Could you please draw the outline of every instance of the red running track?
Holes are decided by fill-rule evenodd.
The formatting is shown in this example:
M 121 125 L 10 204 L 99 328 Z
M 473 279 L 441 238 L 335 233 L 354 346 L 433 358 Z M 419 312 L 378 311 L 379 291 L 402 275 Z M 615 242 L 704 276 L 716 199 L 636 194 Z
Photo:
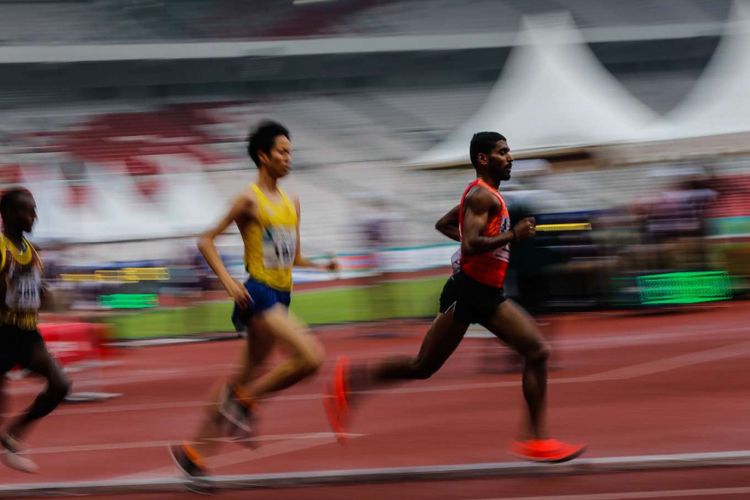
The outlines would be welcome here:
M 737 302 L 661 315 L 578 314 L 555 318 L 552 326 L 556 368 L 549 375 L 549 428 L 556 437 L 589 443 L 588 458 L 750 450 L 750 329 L 746 303 Z M 278 395 L 262 407 L 261 446 L 253 451 L 228 442 L 209 465 L 217 476 L 369 468 L 450 465 L 513 461 L 506 448 L 520 427 L 523 405 L 518 373 L 502 373 L 506 353 L 494 339 L 468 337 L 439 373 L 430 379 L 375 391 L 358 410 L 351 432 L 355 434 L 347 448 L 338 446 L 328 431 L 319 392 L 336 356 L 344 353 L 356 360 L 373 360 L 389 354 L 415 353 L 427 322 L 382 325 L 384 335 L 367 335 L 355 326 L 317 329 L 327 349 L 326 365 L 317 377 Z M 122 397 L 104 402 L 63 405 L 29 435 L 30 451 L 42 470 L 33 477 L 0 467 L 2 485 L 72 481 L 149 479 L 176 477 L 165 445 L 190 437 L 201 415 L 203 402 L 211 386 L 235 367 L 242 340 L 124 349 L 117 355 L 117 364 L 101 370 L 104 390 L 124 393 Z M 417 481 L 263 490 L 265 498 L 336 498 L 483 498 L 583 498 L 750 498 L 750 467 L 734 467 L 563 475 Z M 40 386 L 33 381 L 8 382 L 12 412 L 26 406 Z M 129 493 L 121 498 L 189 498 L 190 493 Z M 91 372 L 72 375 L 80 390 L 91 390 Z M 221 491 L 222 498 L 245 498 L 247 491 Z

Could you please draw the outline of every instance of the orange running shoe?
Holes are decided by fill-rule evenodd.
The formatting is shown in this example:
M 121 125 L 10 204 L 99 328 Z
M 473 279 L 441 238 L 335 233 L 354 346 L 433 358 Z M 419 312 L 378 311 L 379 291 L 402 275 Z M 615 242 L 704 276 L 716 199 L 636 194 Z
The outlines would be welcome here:
M 546 463 L 559 463 L 571 460 L 581 455 L 586 449 L 586 445 L 567 443 L 553 439 L 534 439 L 525 441 L 513 441 L 511 448 L 512 453 L 520 458 L 531 461 Z
M 348 358 L 344 356 L 340 356 L 336 361 L 331 380 L 326 384 L 323 402 L 330 425 L 336 436 L 337 441 L 342 445 L 347 442 L 346 428 L 348 423 L 349 411 L 348 381 L 349 369 L 349 362 Z
M 202 458 L 193 448 L 190 444 L 184 443 L 180 445 L 170 445 L 168 449 L 171 457 L 178 469 L 187 480 L 186 486 L 191 492 L 202 494 L 210 494 L 214 492 L 214 487 L 208 478 L 206 469 Z

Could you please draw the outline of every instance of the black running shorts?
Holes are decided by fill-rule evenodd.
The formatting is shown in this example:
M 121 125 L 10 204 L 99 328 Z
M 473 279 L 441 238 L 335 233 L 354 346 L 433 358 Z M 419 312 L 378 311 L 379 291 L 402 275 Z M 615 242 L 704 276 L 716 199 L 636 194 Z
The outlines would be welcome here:
M 458 271 L 449 278 L 443 288 L 440 298 L 440 312 L 445 312 L 455 304 L 454 320 L 465 323 L 484 323 L 493 316 L 498 306 L 506 299 L 504 289 L 482 284 Z
M 15 366 L 18 365 L 23 368 L 27 367 L 35 347 L 39 344 L 44 344 L 42 336 L 37 330 L 25 330 L 13 325 L 0 325 L 0 376 L 4 375 Z

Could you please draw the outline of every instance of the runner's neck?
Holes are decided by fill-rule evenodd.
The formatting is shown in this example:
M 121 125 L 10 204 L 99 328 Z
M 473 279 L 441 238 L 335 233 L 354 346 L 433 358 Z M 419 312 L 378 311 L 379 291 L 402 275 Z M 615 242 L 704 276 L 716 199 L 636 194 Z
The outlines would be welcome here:
M 23 232 L 10 229 L 4 229 L 3 232 L 4 237 L 16 247 L 19 251 L 23 252 L 26 246 L 26 242 L 23 236 Z

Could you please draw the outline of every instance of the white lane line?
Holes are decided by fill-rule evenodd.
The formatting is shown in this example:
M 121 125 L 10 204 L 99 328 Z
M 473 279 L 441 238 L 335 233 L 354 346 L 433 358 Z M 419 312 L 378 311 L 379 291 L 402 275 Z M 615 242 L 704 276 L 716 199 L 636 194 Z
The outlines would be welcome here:
M 290 440 L 278 442 L 257 450 L 253 450 L 241 449 L 213 457 L 208 462 L 210 467 L 214 470 L 225 467 L 258 460 L 269 457 L 281 455 L 324 445 L 336 443 L 336 438 L 334 434 L 329 432 L 319 433 L 318 436 L 307 441 L 294 440 Z M 352 437 L 359 437 L 365 434 L 360 434 Z
M 555 347 L 566 352 L 595 350 L 633 345 L 649 345 L 665 343 L 678 339 L 684 344 L 686 340 L 693 338 L 700 340 L 718 340 L 736 338 L 737 334 L 750 333 L 750 327 L 744 326 L 711 330 L 710 338 L 705 332 L 707 325 L 701 325 L 697 327 L 687 327 L 683 330 L 635 335 L 596 337 L 584 339 L 563 339 L 554 342 Z M 74 379 L 74 389 L 97 388 L 104 386 L 135 384 L 146 381 L 178 379 L 199 374 L 220 376 L 237 369 L 237 363 L 223 363 L 188 369 L 183 367 L 162 369 L 140 370 L 135 373 L 127 373 L 127 367 L 122 367 L 126 373 L 114 376 L 98 378 L 93 376 L 89 379 Z M 6 394 L 11 395 L 37 394 L 42 386 L 41 382 L 32 378 L 28 384 L 21 386 L 13 384 L 6 388 Z M 350 356 L 352 360 L 369 359 L 373 357 L 371 352 Z M 476 350 L 471 346 L 465 346 L 453 356 L 461 356 Z M 403 354 L 403 351 L 379 352 L 382 357 L 392 354 Z M 486 351 L 485 347 L 481 347 L 480 351 Z M 84 370 L 83 374 L 90 374 Z
M 574 377 L 549 378 L 549 385 L 624 380 L 660 373 L 703 363 L 725 359 L 750 355 L 750 341 L 710 349 L 614 369 L 594 374 Z M 521 380 L 505 380 L 496 382 L 434 385 L 428 384 L 397 388 L 377 389 L 361 392 L 365 394 L 394 395 L 491 389 L 521 386 Z M 55 411 L 54 415 L 71 415 L 109 413 L 119 413 L 129 411 L 154 411 L 162 409 L 187 408 L 201 407 L 207 405 L 207 401 L 189 401 L 183 402 L 150 403 L 123 405 L 108 405 L 97 407 L 64 407 Z M 319 393 L 275 396 L 272 400 L 283 402 L 317 400 L 323 396 Z M 3 416 L 13 415 L 8 413 Z
M 54 454 L 74 452 L 83 452 L 104 451 L 138 449 L 161 448 L 165 448 L 170 445 L 183 442 L 183 440 L 170 441 L 162 440 L 141 441 L 114 443 L 105 443 L 74 445 L 69 445 L 50 447 L 29 448 L 28 452 L 33 455 L 48 454 Z M 317 432 L 313 433 L 304 433 L 272 434 L 255 437 L 244 441 L 263 442 L 286 440 L 297 440 L 320 439 L 323 437 L 334 437 L 333 432 Z M 237 443 L 239 441 L 229 438 L 218 438 L 214 441 Z M 349 434 L 353 437 L 358 437 L 362 434 Z
M 183 379 L 187 376 L 201 375 L 218 377 L 233 372 L 239 367 L 235 364 L 217 364 L 197 368 L 180 366 L 182 367 L 154 370 L 143 370 L 137 369 L 130 373 L 105 376 L 101 376 L 94 371 L 82 370 L 80 376 L 72 375 L 74 389 L 119 385 L 136 384 L 144 382 L 163 381 L 175 379 Z M 36 394 L 43 385 L 43 381 L 37 377 L 31 376 L 28 380 L 24 380 L 25 384 L 21 386 L 12 386 L 6 389 L 6 394 L 13 395 Z M 121 370 L 127 372 L 127 366 Z
M 605 334 L 601 336 L 577 336 L 573 338 L 565 338 L 555 339 L 554 333 L 550 336 L 554 346 L 567 351 L 584 351 L 636 345 L 640 346 L 660 344 L 670 344 L 678 338 L 683 345 L 686 341 L 712 341 L 738 339 L 746 339 L 750 334 L 750 326 L 744 325 L 738 325 L 730 327 L 718 328 L 703 324 L 696 326 L 686 325 L 685 329 L 661 331 L 649 331 L 645 333 L 611 334 Z M 465 338 L 497 340 L 495 336 L 482 327 L 471 327 Z
M 703 363 L 741 356 L 750 355 L 750 341 L 747 341 L 718 348 L 681 355 L 670 358 L 661 359 L 606 371 L 595 374 L 573 377 L 550 378 L 548 384 L 554 384 L 585 383 L 606 381 L 625 380 L 660 373 Z M 408 394 L 417 393 L 472 390 L 520 386 L 521 380 L 492 382 L 483 383 L 422 386 L 390 389 L 362 391 L 367 394 Z
M 206 342 L 214 340 L 210 338 L 173 337 L 162 337 L 158 338 L 152 338 L 136 340 L 114 341 L 105 343 L 105 347 L 122 348 L 131 348 L 156 346 L 177 345 Z M 227 339 L 234 339 L 237 337 L 231 336 L 227 336 Z
M 750 327 L 743 325 L 726 328 L 711 328 L 710 336 L 706 332 L 708 325 L 687 326 L 683 329 L 663 332 L 650 332 L 646 334 L 640 334 L 568 339 L 561 339 L 553 342 L 555 347 L 566 352 L 595 350 L 633 345 L 649 345 L 665 343 L 678 339 L 684 344 L 688 340 L 727 340 L 741 336 L 746 339 L 746 334 L 750 334 Z M 86 379 L 74 380 L 75 389 L 84 388 L 99 387 L 103 385 L 121 385 L 141 383 L 145 381 L 178 379 L 198 374 L 219 376 L 238 369 L 237 363 L 220 363 L 188 368 L 183 367 L 156 369 L 141 369 L 135 372 L 128 372 L 126 362 L 120 362 L 117 375 L 112 374 L 108 377 L 93 377 Z M 6 394 L 13 395 L 36 394 L 43 383 L 31 378 L 31 383 L 21 386 L 13 384 L 6 388 Z M 486 351 L 485 347 L 464 346 L 453 357 L 460 356 L 476 350 Z M 372 352 L 350 355 L 351 360 L 373 358 Z M 403 354 L 403 351 L 383 351 L 378 354 L 383 357 L 393 354 Z M 83 370 L 84 375 L 92 374 L 88 371 Z M 482 329 L 486 334 L 491 335 Z
M 750 354 L 750 341 L 748 341 L 706 350 L 671 357 L 619 368 L 589 376 L 579 377 L 583 382 L 590 381 L 622 380 L 651 375 L 698 364 L 736 357 L 741 357 Z
M 132 411 L 153 411 L 167 409 L 196 408 L 202 407 L 207 405 L 209 401 L 184 401 L 182 402 L 171 402 L 149 403 L 119 405 L 107 403 L 103 406 L 94 407 L 84 406 L 64 406 L 55 410 L 53 415 L 76 415 L 106 413 L 118 413 Z
M 636 491 L 632 492 L 610 493 L 581 494 L 567 495 L 524 496 L 522 497 L 496 497 L 477 499 L 473 500 L 622 500 L 643 499 L 666 498 L 682 498 L 702 496 L 709 496 L 713 498 L 720 496 L 739 495 L 746 495 L 750 494 L 750 487 L 726 487 L 724 488 L 714 488 L 670 490 Z
M 335 434 L 328 432 L 322 432 L 311 436 L 307 439 L 292 439 L 280 441 L 257 449 L 241 449 L 227 453 L 215 455 L 206 460 L 208 467 L 212 471 L 222 467 L 252 462 L 266 458 L 313 448 L 320 446 L 336 443 Z M 123 480 L 152 479 L 158 477 L 178 473 L 173 465 L 116 477 L 116 480 Z M 347 434 L 352 438 L 360 437 L 365 434 Z
M 667 470 L 685 470 L 710 467 L 746 467 L 750 462 L 750 449 L 737 451 L 609 457 L 576 460 L 565 464 L 540 464 L 525 462 L 502 462 L 379 468 L 319 470 L 241 475 L 213 475 L 206 480 L 220 489 L 294 488 L 304 486 L 344 484 L 356 484 L 365 488 L 372 483 L 402 483 L 423 480 L 438 480 L 486 478 L 541 477 L 598 474 L 612 472 Z M 146 477 L 121 477 L 104 480 L 0 485 L 0 497 L 38 496 L 107 493 L 182 491 L 187 481 L 165 467 L 165 475 Z M 496 500 L 600 500 L 683 497 L 707 495 L 744 495 L 750 488 L 736 487 L 689 490 L 664 490 L 615 493 L 533 497 L 497 497 Z M 290 446 L 280 444 L 275 451 L 280 454 L 293 451 Z M 247 460 L 228 456 L 226 462 L 239 463 Z

